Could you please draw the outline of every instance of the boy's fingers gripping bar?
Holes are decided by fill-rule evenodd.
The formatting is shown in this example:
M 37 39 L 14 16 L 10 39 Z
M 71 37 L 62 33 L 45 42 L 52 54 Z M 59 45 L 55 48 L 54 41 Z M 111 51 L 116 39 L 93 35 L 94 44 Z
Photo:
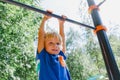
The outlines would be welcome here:
M 47 14 L 45 15 L 49 15 L 53 13 L 54 12 L 50 10 L 46 10 Z
M 53 11 L 49 10 L 45 11 L 50 14 L 52 14 Z
M 67 19 L 67 16 L 63 15 L 61 15 L 62 18 L 60 19 L 64 20 Z

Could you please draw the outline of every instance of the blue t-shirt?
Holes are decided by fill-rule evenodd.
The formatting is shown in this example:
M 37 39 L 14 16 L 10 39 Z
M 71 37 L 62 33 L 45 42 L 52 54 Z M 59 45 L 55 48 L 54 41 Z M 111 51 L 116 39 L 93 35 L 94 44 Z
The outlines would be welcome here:
M 38 61 L 39 59 L 40 61 L 40 69 L 39 76 L 39 80 L 71 80 L 70 77 L 69 70 L 68 72 L 67 66 L 65 67 L 61 66 L 61 65 L 58 59 L 58 55 L 64 56 L 63 57 L 65 61 L 66 57 L 62 51 L 59 51 L 61 52 L 57 55 L 49 54 L 44 48 L 40 53 L 39 55 L 38 52 L 36 57 Z

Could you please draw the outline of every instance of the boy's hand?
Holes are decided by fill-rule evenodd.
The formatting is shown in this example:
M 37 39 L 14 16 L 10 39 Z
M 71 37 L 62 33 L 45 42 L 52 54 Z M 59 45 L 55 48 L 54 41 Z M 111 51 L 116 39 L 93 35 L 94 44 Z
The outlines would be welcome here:
M 45 21 L 51 18 L 51 17 L 52 16 L 48 15 L 53 13 L 51 12 L 53 11 L 47 10 L 47 13 L 49 13 L 45 15 L 44 16 L 43 20 L 45 20 Z
M 64 24 L 65 20 L 67 17 L 64 15 L 62 15 L 62 19 L 59 19 L 59 23 L 62 24 Z
M 51 18 L 52 17 L 48 15 L 44 15 L 43 21 L 44 19 L 45 21 Z

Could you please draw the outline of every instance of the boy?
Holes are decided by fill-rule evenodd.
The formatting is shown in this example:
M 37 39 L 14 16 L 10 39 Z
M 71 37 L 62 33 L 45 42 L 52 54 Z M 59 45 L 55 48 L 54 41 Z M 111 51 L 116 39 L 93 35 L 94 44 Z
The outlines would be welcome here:
M 66 49 L 65 41 L 64 28 L 64 20 L 67 17 L 63 16 L 64 19 L 62 20 L 62 19 L 60 20 L 59 18 L 59 30 L 60 36 L 58 33 L 52 32 L 45 33 L 44 29 L 44 25 L 46 21 L 50 18 L 52 17 L 48 15 L 45 15 L 43 19 L 42 20 L 39 30 L 38 35 L 38 44 L 37 55 L 37 59 L 41 60 L 40 61 L 40 67 L 39 76 L 39 80 L 71 80 L 70 77 L 70 75 L 66 65 L 65 60 L 66 58 L 64 54 Z

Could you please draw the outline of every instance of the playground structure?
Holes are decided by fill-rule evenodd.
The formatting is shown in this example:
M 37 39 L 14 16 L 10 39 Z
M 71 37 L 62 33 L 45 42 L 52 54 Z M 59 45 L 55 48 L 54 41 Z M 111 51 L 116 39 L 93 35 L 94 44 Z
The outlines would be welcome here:
M 91 10 L 91 14 L 93 21 L 95 27 L 94 27 L 84 24 L 81 23 L 67 18 L 65 20 L 72 23 L 76 24 L 81 25 L 88 28 L 93 29 L 96 34 L 98 38 L 99 42 L 102 52 L 102 53 L 106 67 L 109 79 L 112 80 L 120 80 L 120 73 L 115 60 L 111 47 L 109 42 L 105 31 L 106 31 L 106 29 L 103 25 L 98 12 L 98 7 L 101 5 L 96 5 L 93 0 L 87 0 L 89 6 L 89 10 Z M 42 14 L 48 14 L 56 18 L 62 19 L 62 17 L 58 15 L 51 13 L 49 13 L 45 11 L 29 6 L 12 0 L 3 0 L 1 1 L 5 2 L 18 6 L 34 11 L 38 12 Z

